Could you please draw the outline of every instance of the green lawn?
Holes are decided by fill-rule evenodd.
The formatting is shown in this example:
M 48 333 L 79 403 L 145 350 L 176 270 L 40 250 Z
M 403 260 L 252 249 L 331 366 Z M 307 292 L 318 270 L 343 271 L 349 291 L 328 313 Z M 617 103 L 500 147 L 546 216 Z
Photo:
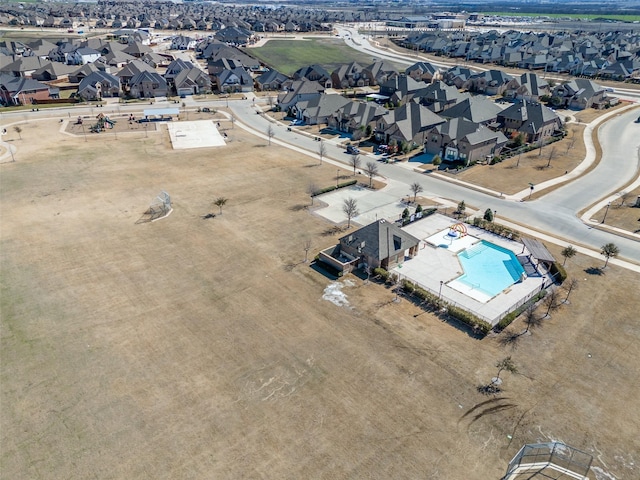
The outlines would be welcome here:
M 640 15 L 608 14 L 610 15 L 594 14 L 581 14 L 577 13 L 573 14 L 567 13 L 539 13 L 507 12 L 481 12 L 485 15 L 507 16 L 522 17 L 539 17 L 560 18 L 583 19 L 589 20 L 600 19 L 615 20 L 629 22 L 640 21 Z
M 374 57 L 360 52 L 345 45 L 342 39 L 332 38 L 322 39 L 288 40 L 274 39 L 269 41 L 262 47 L 247 49 L 249 53 L 271 67 L 286 75 L 290 75 L 300 68 L 312 64 L 320 64 L 331 73 L 338 65 L 355 61 L 364 66 L 373 63 Z M 397 65 L 395 66 L 403 71 L 405 67 Z

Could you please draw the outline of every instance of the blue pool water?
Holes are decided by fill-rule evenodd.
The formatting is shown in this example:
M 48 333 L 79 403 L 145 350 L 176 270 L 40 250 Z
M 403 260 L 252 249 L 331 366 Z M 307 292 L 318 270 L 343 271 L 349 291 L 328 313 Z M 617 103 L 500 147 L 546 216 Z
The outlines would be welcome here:
M 524 270 L 514 253 L 509 250 L 484 240 L 457 254 L 465 273 L 457 280 L 492 297 L 496 295 L 519 280 Z

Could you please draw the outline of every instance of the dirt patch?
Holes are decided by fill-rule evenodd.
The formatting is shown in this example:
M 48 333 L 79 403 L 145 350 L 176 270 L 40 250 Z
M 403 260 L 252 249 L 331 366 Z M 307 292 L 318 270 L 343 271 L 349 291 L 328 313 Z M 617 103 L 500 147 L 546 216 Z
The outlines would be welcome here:
M 638 197 L 640 196 L 640 187 L 633 190 L 628 190 L 621 192 L 618 199 L 613 200 L 610 204 L 609 208 L 605 207 L 596 213 L 593 218 L 597 220 L 605 219 L 607 225 L 617 227 L 630 232 L 640 233 L 640 209 L 634 206 Z
M 579 255 L 567 261 L 569 276 L 580 281 L 569 300 L 511 351 L 494 336 L 479 341 L 416 306 L 385 287 L 353 276 L 340 280 L 348 307 L 321 298 L 331 280 L 303 262 L 305 242 L 312 239 L 312 254 L 335 243 L 336 237 L 322 235 L 331 226 L 305 209 L 308 182 L 334 183 L 335 167 L 307 167 L 316 161 L 250 136 L 240 128 L 228 129 L 227 147 L 174 152 L 164 128 L 148 135 L 74 137 L 58 134 L 58 121 L 25 124 L 15 162 L 0 165 L 1 220 L 1 429 L 3 477 L 10 478 L 135 477 L 296 478 L 383 478 L 476 479 L 499 478 L 521 444 L 558 438 L 595 455 L 597 466 L 621 479 L 637 477 L 640 413 L 635 407 L 640 369 L 638 275 L 611 265 L 598 277 L 585 272 L 604 263 Z M 495 362 L 510 354 L 522 373 L 503 376 L 503 401 L 477 406 L 488 399 L 475 389 L 495 375 Z M 171 193 L 174 211 L 169 217 L 152 223 L 135 224 L 160 189 Z M 220 195 L 229 198 L 221 213 L 211 204 Z M 525 328 L 519 319 L 512 328 Z

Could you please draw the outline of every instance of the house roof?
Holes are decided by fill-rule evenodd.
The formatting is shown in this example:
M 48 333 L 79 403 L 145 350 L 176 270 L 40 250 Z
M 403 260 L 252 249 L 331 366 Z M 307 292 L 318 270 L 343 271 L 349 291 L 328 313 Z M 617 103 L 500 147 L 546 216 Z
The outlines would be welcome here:
M 378 259 L 380 261 L 402 252 L 419 244 L 420 240 L 404 231 L 394 224 L 383 219 L 365 226 L 357 230 L 352 233 L 340 238 L 340 244 L 356 248 L 364 255 Z
M 483 96 L 478 96 L 474 97 L 469 97 L 459 102 L 439 114 L 446 118 L 462 118 L 473 122 L 480 123 L 488 122 L 496 119 L 502 108 L 494 102 Z
M 118 77 L 102 71 L 94 71 L 87 76 L 83 79 L 81 81 L 78 86 L 78 91 L 81 91 L 88 87 L 93 87 L 96 83 L 107 84 L 111 87 L 120 87 L 120 81 Z
M 324 94 L 324 93 L 310 99 L 297 102 L 296 106 L 298 110 L 303 111 L 304 115 L 311 118 L 325 117 L 334 113 L 342 107 L 351 101 L 341 95 L 333 94 Z

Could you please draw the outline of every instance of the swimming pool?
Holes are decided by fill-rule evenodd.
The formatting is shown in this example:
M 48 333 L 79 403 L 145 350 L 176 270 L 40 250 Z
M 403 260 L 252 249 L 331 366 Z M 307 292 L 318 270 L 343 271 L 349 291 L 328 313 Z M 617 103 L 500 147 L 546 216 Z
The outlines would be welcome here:
M 464 270 L 464 274 L 455 280 L 460 282 L 491 297 L 495 296 L 522 278 L 524 270 L 514 253 L 509 250 L 484 240 L 459 253 L 458 258 Z

